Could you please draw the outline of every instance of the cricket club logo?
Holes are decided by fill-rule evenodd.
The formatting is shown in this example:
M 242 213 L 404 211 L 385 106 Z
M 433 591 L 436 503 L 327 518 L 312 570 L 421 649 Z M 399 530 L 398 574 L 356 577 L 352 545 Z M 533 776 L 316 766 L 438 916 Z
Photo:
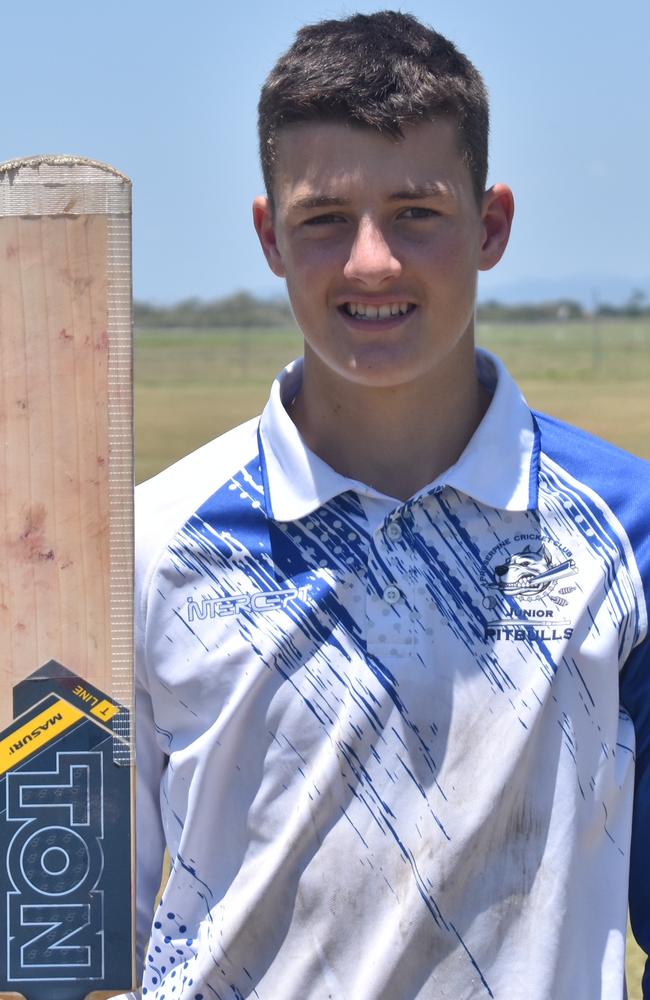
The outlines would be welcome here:
M 573 630 L 571 621 L 559 613 L 569 606 L 568 595 L 577 589 L 570 581 L 578 573 L 577 567 L 570 551 L 538 535 L 529 536 L 524 546 L 522 536 L 508 539 L 496 546 L 488 555 L 483 565 L 482 582 L 487 592 L 483 599 L 483 606 L 493 615 L 486 625 L 486 638 L 520 641 L 544 641 L 570 638 Z
M 571 558 L 554 565 L 549 549 L 543 545 L 534 551 L 529 544 L 525 549 L 508 557 L 504 563 L 495 566 L 496 581 L 494 585 L 501 593 L 515 596 L 520 600 L 533 601 L 555 589 L 559 581 L 576 573 L 575 561 Z M 563 599 L 556 602 L 565 605 L 567 600 Z

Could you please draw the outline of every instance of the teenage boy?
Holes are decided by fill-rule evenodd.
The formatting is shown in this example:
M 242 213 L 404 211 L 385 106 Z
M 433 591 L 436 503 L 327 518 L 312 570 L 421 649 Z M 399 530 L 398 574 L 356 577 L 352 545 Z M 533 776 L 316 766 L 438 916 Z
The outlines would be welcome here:
M 140 489 L 138 562 L 139 911 L 146 997 L 186 1000 L 253 997 L 263 1000 L 432 1000 L 493 997 L 499 1000 L 615 1000 L 623 997 L 629 865 L 633 927 L 642 945 L 649 947 L 650 658 L 646 635 L 650 552 L 647 528 L 648 466 L 584 433 L 530 411 L 500 361 L 473 348 L 476 274 L 497 264 L 507 244 L 514 200 L 504 184 L 486 189 L 488 112 L 482 78 L 453 44 L 407 15 L 384 12 L 306 26 L 269 76 L 260 100 L 260 144 L 267 194 L 254 203 L 254 222 L 269 266 L 285 283 L 305 341 L 304 356 L 281 373 L 262 416 L 214 441 Z M 150 925 L 165 843 L 173 860 L 171 874 Z

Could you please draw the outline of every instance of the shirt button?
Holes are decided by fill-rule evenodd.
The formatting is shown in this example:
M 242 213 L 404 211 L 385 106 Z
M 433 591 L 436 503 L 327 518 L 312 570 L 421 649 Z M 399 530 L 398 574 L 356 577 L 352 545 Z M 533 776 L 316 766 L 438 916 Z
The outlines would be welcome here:
M 402 596 L 400 590 L 396 587 L 390 584 L 383 592 L 383 598 L 388 604 L 393 605 L 397 604 L 401 599 Z
M 395 522 L 390 522 L 387 528 L 387 534 L 389 538 L 393 540 L 399 540 L 402 536 L 402 530 L 399 524 Z

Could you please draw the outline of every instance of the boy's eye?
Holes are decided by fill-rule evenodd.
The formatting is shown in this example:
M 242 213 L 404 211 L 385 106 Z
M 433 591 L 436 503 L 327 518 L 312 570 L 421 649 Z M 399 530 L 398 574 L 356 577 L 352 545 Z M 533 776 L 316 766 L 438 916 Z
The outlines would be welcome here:
M 316 225 L 324 225 L 336 223 L 342 220 L 342 216 L 332 213 L 328 213 L 309 218 L 305 220 L 305 224 L 313 226 Z
M 421 219 L 436 217 L 439 213 L 432 209 L 421 206 L 415 206 L 404 210 L 401 214 L 401 218 L 412 219 Z

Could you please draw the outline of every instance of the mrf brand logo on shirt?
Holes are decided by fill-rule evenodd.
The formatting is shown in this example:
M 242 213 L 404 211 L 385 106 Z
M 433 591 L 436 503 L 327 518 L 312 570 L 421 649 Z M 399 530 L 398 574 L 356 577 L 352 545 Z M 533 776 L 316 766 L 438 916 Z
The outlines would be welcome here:
M 293 600 L 306 601 L 311 586 L 307 585 L 299 588 L 289 587 L 271 591 L 232 595 L 225 597 L 202 597 L 200 602 L 191 597 L 187 600 L 187 613 L 189 622 L 211 618 L 232 616 L 243 610 L 259 613 L 267 613 L 284 608 Z
M 550 539 L 537 534 L 517 535 L 501 542 L 491 550 L 483 564 L 481 579 L 488 592 L 483 599 L 483 606 L 494 614 L 494 618 L 486 623 L 485 639 L 514 641 L 540 641 L 567 640 L 572 636 L 572 621 L 559 616 L 558 612 L 568 607 L 568 595 L 577 589 L 569 580 L 578 573 L 571 551 Z

